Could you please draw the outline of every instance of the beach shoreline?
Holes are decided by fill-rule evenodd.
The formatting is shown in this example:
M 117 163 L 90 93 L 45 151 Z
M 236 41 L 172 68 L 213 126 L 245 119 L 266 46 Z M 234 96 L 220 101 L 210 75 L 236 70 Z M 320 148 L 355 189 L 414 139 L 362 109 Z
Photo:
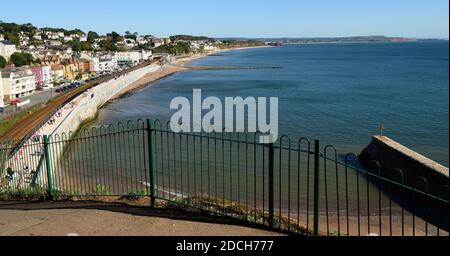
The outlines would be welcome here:
M 157 81 L 167 77 L 174 74 L 178 72 L 188 70 L 184 67 L 189 64 L 191 61 L 203 58 L 216 54 L 224 52 L 233 51 L 252 49 L 270 48 L 275 46 L 259 46 L 243 47 L 224 49 L 220 49 L 204 53 L 181 57 L 175 60 L 174 63 L 171 63 L 163 65 L 156 71 L 145 75 L 137 81 L 126 87 L 127 88 L 112 98 L 107 103 L 113 100 L 123 97 L 123 96 L 134 92 L 147 86 L 151 86 L 151 84 Z

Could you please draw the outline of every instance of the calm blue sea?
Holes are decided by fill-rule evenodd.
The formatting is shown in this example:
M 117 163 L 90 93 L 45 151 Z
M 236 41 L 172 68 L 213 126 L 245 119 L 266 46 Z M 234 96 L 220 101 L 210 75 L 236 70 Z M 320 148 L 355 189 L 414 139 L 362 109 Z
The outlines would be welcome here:
M 287 45 L 277 48 L 250 49 L 226 52 L 218 56 L 212 56 L 194 61 L 191 65 L 239 67 L 281 67 L 277 69 L 249 69 L 227 70 L 189 71 L 180 72 L 142 89 L 136 93 L 117 100 L 105 106 L 100 112 L 95 125 L 112 123 L 129 119 L 133 120 L 150 116 L 168 121 L 173 111 L 169 109 L 170 100 L 177 96 L 191 97 L 193 88 L 201 88 L 204 97 L 215 96 L 222 98 L 226 96 L 254 96 L 279 97 L 279 131 L 294 138 L 305 137 L 321 140 L 321 144 L 334 144 L 339 152 L 352 152 L 359 153 L 370 141 L 372 135 L 379 134 L 379 123 L 384 123 L 386 135 L 412 149 L 448 166 L 449 150 L 449 46 L 448 42 L 421 42 L 417 43 L 334 44 L 300 45 Z

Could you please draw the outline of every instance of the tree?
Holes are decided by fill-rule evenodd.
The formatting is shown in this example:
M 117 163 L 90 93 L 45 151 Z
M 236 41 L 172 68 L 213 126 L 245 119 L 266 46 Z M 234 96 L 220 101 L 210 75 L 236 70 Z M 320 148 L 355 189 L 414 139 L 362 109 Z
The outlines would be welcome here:
M 79 41 L 74 40 L 70 41 L 66 44 L 70 45 L 73 51 L 78 52 L 82 50 L 82 46 L 80 42 L 80 41 Z
M 113 31 L 113 32 L 107 34 L 107 36 L 111 38 L 113 43 L 118 43 L 116 42 L 120 41 L 121 37 L 119 34 Z
M 82 42 L 81 45 L 81 50 L 84 51 L 92 51 L 93 49 L 93 48 L 90 42 Z
M 112 39 L 108 38 L 110 39 L 103 40 L 99 42 L 99 44 L 100 48 L 104 51 L 117 51 L 118 49 L 117 47 L 112 40 Z
M 16 67 L 20 67 L 25 65 L 29 65 L 33 63 L 34 62 L 33 57 L 31 54 L 27 53 L 22 53 L 16 52 L 11 55 L 10 60 Z
M 2 56 L 0 56 L 0 68 L 4 68 L 7 62 L 5 58 Z
M 87 39 L 89 42 L 93 42 L 95 39 L 99 38 L 99 36 L 96 32 L 92 31 L 89 31 L 87 35 Z
M 18 36 L 16 35 L 18 34 L 10 33 L 5 33 L 4 36 L 6 39 L 10 41 L 17 46 L 20 44 L 20 40 Z

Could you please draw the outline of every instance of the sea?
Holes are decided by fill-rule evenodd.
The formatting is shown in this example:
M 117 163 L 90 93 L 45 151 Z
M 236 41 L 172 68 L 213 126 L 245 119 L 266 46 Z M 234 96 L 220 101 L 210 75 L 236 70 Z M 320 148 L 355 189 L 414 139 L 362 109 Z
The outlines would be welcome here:
M 358 154 L 371 141 L 371 137 L 380 133 L 380 124 L 384 125 L 383 134 L 411 149 L 448 167 L 449 159 L 449 42 L 439 42 L 378 43 L 340 44 L 311 44 L 285 45 L 278 47 L 247 49 L 224 52 L 192 61 L 191 66 L 229 67 L 225 69 L 207 70 L 191 70 L 179 72 L 107 104 L 100 110 L 99 115 L 93 126 L 150 117 L 167 122 L 176 110 L 170 110 L 170 103 L 173 98 L 180 96 L 191 98 L 193 89 L 202 89 L 202 97 L 214 96 L 224 99 L 224 97 L 278 97 L 279 111 L 279 135 L 288 135 L 291 139 L 304 137 L 320 140 L 321 145 L 334 145 L 340 153 L 354 152 Z

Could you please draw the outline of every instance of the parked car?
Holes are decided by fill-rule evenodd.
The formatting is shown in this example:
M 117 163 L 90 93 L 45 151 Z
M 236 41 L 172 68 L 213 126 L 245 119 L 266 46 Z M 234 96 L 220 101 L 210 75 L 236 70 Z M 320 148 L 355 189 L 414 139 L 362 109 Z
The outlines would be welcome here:
M 53 84 L 46 84 L 42 86 L 42 89 L 47 90 L 52 89 L 54 87 Z
M 12 105 L 18 105 L 16 104 L 21 103 L 21 100 L 19 99 L 14 99 L 16 100 L 11 100 L 10 103 Z

